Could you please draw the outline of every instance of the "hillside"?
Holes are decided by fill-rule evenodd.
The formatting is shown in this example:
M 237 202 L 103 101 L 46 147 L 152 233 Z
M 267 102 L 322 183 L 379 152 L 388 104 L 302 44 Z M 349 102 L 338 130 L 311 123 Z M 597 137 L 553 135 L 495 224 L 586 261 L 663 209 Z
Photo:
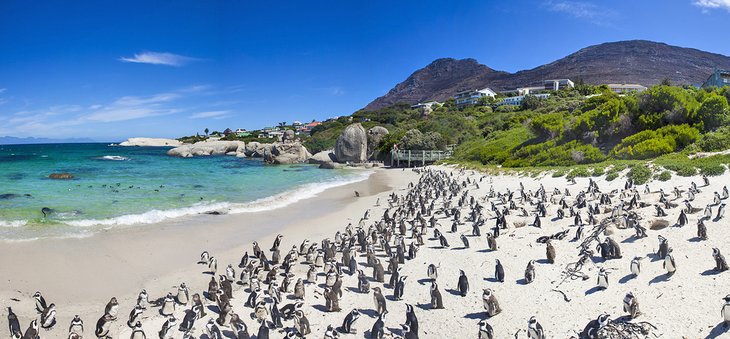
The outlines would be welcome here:
M 539 83 L 544 79 L 569 78 L 575 81 L 580 79 L 589 84 L 618 83 L 637 83 L 647 86 L 656 85 L 667 77 L 673 84 L 680 85 L 702 83 L 717 68 L 730 69 L 730 57 L 689 48 L 678 47 L 650 41 L 634 40 L 608 43 L 587 47 L 556 61 L 528 70 L 511 73 L 494 70 L 471 59 L 458 60 L 449 58 L 439 59 L 412 74 L 404 81 L 398 84 L 385 95 L 378 98 L 367 105 L 365 109 L 374 110 L 398 103 L 414 103 L 432 100 L 444 101 L 461 89 L 468 89 L 489 87 L 495 90 L 505 90 Z

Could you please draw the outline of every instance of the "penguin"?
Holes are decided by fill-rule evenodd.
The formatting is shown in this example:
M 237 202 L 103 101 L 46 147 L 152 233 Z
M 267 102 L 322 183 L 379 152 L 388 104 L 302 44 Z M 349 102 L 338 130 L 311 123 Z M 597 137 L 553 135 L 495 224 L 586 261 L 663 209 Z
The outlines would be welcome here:
M 217 260 L 216 258 L 211 256 L 208 262 L 208 265 L 209 271 L 207 271 L 213 275 L 215 275 L 217 272 Z
M 725 271 L 729 269 L 728 265 L 724 257 L 720 252 L 721 251 L 717 248 L 713 248 L 713 257 L 715 261 L 716 265 L 715 266 L 715 270 L 721 272 Z
M 188 332 L 192 330 L 196 319 L 199 312 L 198 308 L 202 306 L 197 305 L 188 310 L 185 311 L 185 315 L 179 326 L 179 331 L 184 332 Z
M 219 287 L 215 277 L 211 277 L 211 280 L 209 281 L 208 288 L 208 293 L 207 298 L 212 301 L 217 301 L 217 294 Z
M 137 304 L 141 309 L 145 310 L 149 304 L 149 300 L 148 295 L 145 289 L 141 289 L 143 290 L 138 294 L 137 303 Z
M 499 260 L 500 259 L 496 259 L 495 275 L 495 279 L 499 282 L 504 282 L 505 278 L 504 268 L 503 267 Z
M 56 323 L 56 313 L 55 304 L 51 303 L 44 311 L 41 315 L 41 327 L 47 330 L 50 330 Z
M 254 313 L 255 319 L 259 322 L 265 321 L 269 314 L 269 310 L 266 306 L 266 301 L 264 300 L 260 300 L 256 305 L 254 309 Z
M 461 240 L 464 246 L 464 248 L 468 248 L 467 249 L 471 246 L 469 246 L 469 241 L 467 237 L 463 234 L 460 237 Z
M 205 308 L 203 305 L 202 299 L 198 293 L 194 293 L 192 297 L 192 303 L 193 307 L 198 306 L 199 306 L 198 311 L 198 319 L 200 319 L 206 316 Z
M 248 329 L 246 325 L 238 315 L 232 312 L 231 314 L 230 326 L 234 329 L 235 333 L 236 339 L 251 339 L 249 332 L 248 334 Z
M 360 293 L 369 293 L 370 287 L 369 281 L 367 277 L 363 271 L 359 269 L 358 280 L 358 289 Z
M 230 263 L 226 268 L 226 278 L 229 282 L 233 282 L 236 280 L 236 276 L 235 271 L 232 265 Z
M 667 239 L 660 235 L 658 235 L 659 242 L 660 242 L 658 251 L 657 252 L 657 256 L 661 259 L 662 259 L 666 256 L 669 247 Z
M 438 272 L 437 268 L 438 267 L 433 264 L 429 264 L 427 268 L 427 277 L 432 280 L 436 280 L 438 276 Z
M 719 205 L 718 210 L 716 215 L 715 220 L 719 220 L 723 218 L 726 205 L 727 204 L 723 203 Z
M 304 336 L 308 335 L 311 333 L 311 329 L 310 324 L 307 317 L 304 314 L 302 310 L 297 310 L 295 313 L 295 323 L 297 326 L 297 330 Z
M 601 314 L 598 318 L 589 322 L 586 326 L 581 334 L 581 338 L 595 339 L 599 339 L 598 333 L 601 329 L 609 323 L 609 314 Z
M 35 300 L 35 304 L 36 310 L 39 314 L 44 312 L 47 307 L 48 307 L 46 302 L 44 298 L 39 291 L 34 293 L 33 297 Z
M 482 320 L 478 323 L 479 325 L 478 339 L 494 339 L 494 332 L 492 327 L 486 320 Z
M 256 306 L 258 297 L 260 292 L 261 292 L 260 289 L 252 289 L 244 305 L 244 306 L 253 308 Z
M 502 311 L 498 301 L 495 296 L 493 291 L 490 289 L 483 289 L 482 300 L 483 306 L 488 316 L 492 317 L 498 314 Z
M 206 332 L 209 338 L 212 339 L 222 339 L 224 338 L 221 332 L 221 331 L 215 322 L 215 320 L 211 318 L 206 325 Z
M 640 314 L 639 309 L 639 304 L 637 299 L 632 292 L 628 292 L 623 300 L 623 311 L 629 313 L 630 318 L 633 319 L 637 317 Z
M 550 264 L 554 264 L 556 255 L 555 250 L 550 240 L 546 240 L 546 254 L 547 260 Z
M 688 223 L 688 219 L 684 210 L 685 209 L 682 209 L 678 218 L 677 225 L 681 227 L 686 225 Z
M 665 257 L 664 258 L 663 268 L 667 270 L 667 275 L 671 276 L 672 275 L 676 272 L 676 264 L 674 258 L 671 253 L 673 252 L 673 248 L 669 248 Z
M 210 257 L 210 255 L 208 251 L 203 251 L 200 256 L 200 262 L 199 260 L 198 264 L 208 264 Z
M 178 290 L 176 298 L 178 303 L 182 305 L 187 305 L 187 304 L 189 300 L 189 293 L 185 283 L 183 281 L 178 288 Z
M 266 321 L 261 321 L 261 324 L 258 330 L 256 338 L 259 339 L 269 339 L 269 329 L 267 325 Z
M 440 234 L 438 238 L 439 238 L 439 241 L 442 248 L 449 248 L 449 244 L 447 240 L 443 234 Z
M 348 334 L 352 334 L 356 333 L 352 326 L 355 322 L 360 316 L 360 312 L 357 309 L 353 309 L 350 313 L 348 313 L 344 320 L 342 325 L 340 328 L 340 332 Z
M 22 338 L 25 339 L 38 339 L 40 338 L 38 330 L 38 322 L 35 318 L 34 320 L 32 320 L 25 332 Z
M 700 219 L 698 220 L 697 229 L 697 237 L 702 240 L 707 240 L 708 238 L 707 233 L 707 229 L 702 219 Z
M 630 266 L 630 270 L 632 274 L 636 277 L 638 276 L 641 270 L 640 260 L 643 259 L 640 257 L 634 257 L 631 262 Z
M 395 284 L 394 293 L 394 297 L 396 301 L 402 300 L 402 299 L 404 292 L 405 281 L 407 277 L 405 276 L 400 276 L 397 283 Z
M 339 338 L 339 334 L 338 333 L 332 326 L 333 325 L 328 325 L 325 331 L 324 335 L 324 339 L 337 339 Z
M 382 314 L 385 312 L 387 312 L 386 301 L 379 287 L 375 287 L 371 290 L 373 290 L 373 298 L 375 306 L 375 309 L 377 313 Z
M 231 281 L 228 280 L 225 275 L 220 275 L 219 278 L 219 289 L 223 291 L 224 293 L 228 298 L 229 299 L 233 299 L 232 288 L 232 286 Z
M 491 251 L 496 251 L 498 247 L 497 246 L 496 238 L 490 233 L 487 233 L 487 241 L 488 247 L 490 250 Z
M 112 320 L 112 316 L 107 313 L 106 313 L 101 317 L 99 318 L 96 324 L 95 333 L 95 335 L 99 338 L 103 338 L 107 336 L 109 332 L 109 327 Z
M 528 338 L 533 339 L 546 339 L 545 334 L 543 329 L 541 325 L 533 315 L 528 321 L 528 328 L 527 330 Z
M 297 302 L 295 303 L 291 303 L 284 306 L 280 308 L 280 312 L 283 319 L 288 320 L 293 319 L 296 311 L 301 309 L 305 303 L 301 302 Z
M 132 335 L 131 333 L 130 339 L 146 339 L 146 335 L 142 328 L 141 322 L 137 321 L 134 325 L 132 331 Z
M 143 313 L 143 309 L 138 305 L 136 305 L 132 310 L 130 313 L 129 318 L 127 322 L 127 325 L 131 328 L 133 328 L 136 323 L 139 316 Z
M 725 302 L 721 310 L 721 314 L 723 318 L 723 325 L 726 329 L 730 324 L 730 294 L 723 298 Z
M 598 273 L 597 285 L 598 289 L 603 290 L 607 289 L 609 284 L 608 279 L 608 273 L 605 269 L 601 267 Z
M 160 314 L 164 316 L 172 316 L 175 310 L 175 300 L 172 295 L 172 293 L 168 293 L 166 297 L 164 298 L 162 306 L 160 310 Z
M 174 328 L 176 324 L 176 320 L 174 317 L 170 316 L 163 324 L 159 332 L 159 338 L 162 339 L 173 339 L 174 337 Z
M 409 328 L 407 332 L 410 333 L 410 338 L 417 338 L 419 331 L 419 323 L 416 315 L 415 310 L 412 305 L 406 303 L 406 320 L 405 324 Z
M 443 305 L 442 296 L 438 288 L 438 286 L 435 280 L 432 280 L 431 285 L 430 291 L 431 303 L 431 307 L 434 309 L 443 309 L 444 307 Z
M 22 332 L 19 321 L 17 315 L 13 312 L 11 307 L 8 307 L 8 323 L 10 334 L 12 339 L 18 339 L 22 337 Z M 83 330 L 82 331 L 78 334 L 82 334 Z M 73 327 L 73 322 L 72 325 Z
M 294 291 L 294 295 L 295 299 L 304 299 L 305 295 L 305 291 L 303 279 L 299 278 L 295 284 Z
M 385 312 L 380 314 L 378 318 L 372 327 L 371 332 L 371 338 L 374 339 L 383 339 L 384 335 L 385 335 L 384 330 L 385 327 L 384 322 L 386 317 L 387 311 Z
M 458 289 L 461 296 L 464 297 L 468 294 L 469 286 L 468 279 L 463 270 L 460 270 L 460 275 L 458 281 Z
M 527 265 L 525 272 L 525 283 L 528 284 L 534 281 L 535 275 L 535 262 L 534 260 L 530 260 Z
M 417 332 L 414 332 L 412 328 L 407 324 L 401 324 L 402 332 L 402 338 L 405 339 L 418 339 L 419 337 Z

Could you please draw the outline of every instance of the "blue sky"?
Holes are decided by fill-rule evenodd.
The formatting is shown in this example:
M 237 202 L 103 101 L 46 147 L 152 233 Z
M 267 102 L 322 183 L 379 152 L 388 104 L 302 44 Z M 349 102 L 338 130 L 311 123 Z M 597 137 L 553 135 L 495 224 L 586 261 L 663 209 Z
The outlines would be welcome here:
M 173 137 L 229 127 L 258 128 L 284 121 L 306 121 L 350 114 L 384 93 L 416 70 L 441 57 L 473 58 L 494 69 L 512 71 L 532 68 L 558 59 L 587 46 L 610 41 L 645 39 L 730 55 L 727 32 L 730 15 L 730 0 L 631 0 L 597 1 L 582 0 L 428 1 L 195 1 L 39 1 L 9 0 L 0 3 L 0 135 L 60 138 L 86 136 L 99 141 L 114 141 L 136 136 Z

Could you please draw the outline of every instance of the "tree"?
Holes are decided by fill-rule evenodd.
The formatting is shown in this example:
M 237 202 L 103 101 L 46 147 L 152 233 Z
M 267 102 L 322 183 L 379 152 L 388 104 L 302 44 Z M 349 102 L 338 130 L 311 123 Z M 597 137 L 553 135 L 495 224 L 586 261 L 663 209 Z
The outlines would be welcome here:
M 704 131 L 710 131 L 722 126 L 728 122 L 728 116 L 727 118 L 729 107 L 728 102 L 726 98 L 715 93 L 713 93 L 704 100 L 697 111 L 697 117 L 699 121 L 703 123 Z
M 664 86 L 671 86 L 672 84 L 671 85 L 671 80 L 668 78 L 664 78 L 663 80 L 662 78 L 661 85 Z
M 207 137 L 209 134 L 209 129 L 207 128 L 205 128 L 204 132 Z

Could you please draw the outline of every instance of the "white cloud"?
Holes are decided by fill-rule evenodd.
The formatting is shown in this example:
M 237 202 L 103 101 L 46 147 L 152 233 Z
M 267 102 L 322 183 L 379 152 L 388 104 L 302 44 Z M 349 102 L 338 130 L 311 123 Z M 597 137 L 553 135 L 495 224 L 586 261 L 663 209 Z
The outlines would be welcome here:
M 8 89 L 6 88 L 0 88 L 0 94 L 6 91 Z
M 610 9 L 602 8 L 590 2 L 582 1 L 558 0 L 549 0 L 543 3 L 550 11 L 563 13 L 579 19 L 585 20 L 597 25 L 610 25 L 610 19 L 614 17 L 616 13 Z
M 119 58 L 120 61 L 134 63 L 141 63 L 159 65 L 165 65 L 178 67 L 183 66 L 191 62 L 200 60 L 200 59 L 164 52 L 142 52 L 134 55 L 133 57 L 123 57 Z
M 228 117 L 230 113 L 230 111 L 224 110 L 222 111 L 210 111 L 197 113 L 190 116 L 190 119 L 203 119 L 210 118 L 218 120 L 221 119 Z
M 729 11 L 730 11 L 730 0 L 693 0 L 693 4 L 704 9 L 712 9 L 723 8 Z

